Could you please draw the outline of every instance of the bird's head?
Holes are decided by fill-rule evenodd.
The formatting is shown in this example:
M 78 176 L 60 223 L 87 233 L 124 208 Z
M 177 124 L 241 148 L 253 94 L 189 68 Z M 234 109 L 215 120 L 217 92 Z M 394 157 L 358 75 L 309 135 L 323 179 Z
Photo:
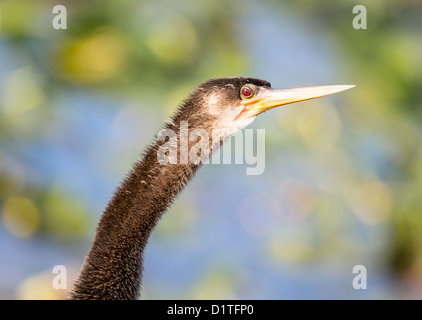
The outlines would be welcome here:
M 250 124 L 258 115 L 270 109 L 280 106 L 293 103 L 325 96 L 354 87 L 351 85 L 338 85 L 307 87 L 279 90 L 271 88 L 271 84 L 267 81 L 255 78 L 237 77 L 230 77 L 226 78 L 217 78 L 211 79 L 199 85 L 185 102 L 182 108 L 190 117 L 182 120 L 194 120 L 194 124 L 214 129 L 226 130 L 228 136 Z

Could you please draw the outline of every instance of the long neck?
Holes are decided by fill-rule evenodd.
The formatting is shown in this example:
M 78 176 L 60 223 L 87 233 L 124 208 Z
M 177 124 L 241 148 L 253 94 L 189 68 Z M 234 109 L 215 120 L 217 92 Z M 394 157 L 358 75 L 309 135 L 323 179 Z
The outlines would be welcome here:
M 151 233 L 163 214 L 199 168 L 201 166 L 190 163 L 184 164 L 170 164 L 162 165 L 157 162 L 157 151 L 164 142 L 156 142 L 145 151 L 141 160 L 135 164 L 132 170 L 116 191 L 102 215 L 97 230 L 92 246 L 85 260 L 80 274 L 70 295 L 70 299 L 134 299 L 138 297 L 141 285 L 143 265 L 143 253 Z M 179 125 L 167 125 L 177 133 Z

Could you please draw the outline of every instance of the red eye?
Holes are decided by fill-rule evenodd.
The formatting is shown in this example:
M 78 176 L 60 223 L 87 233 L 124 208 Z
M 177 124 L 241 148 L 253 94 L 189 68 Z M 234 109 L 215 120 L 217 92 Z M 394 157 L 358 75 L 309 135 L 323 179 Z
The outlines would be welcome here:
M 243 87 L 241 93 L 243 97 L 248 98 L 252 96 L 252 92 L 251 88 L 250 88 L 246 86 L 247 87 Z

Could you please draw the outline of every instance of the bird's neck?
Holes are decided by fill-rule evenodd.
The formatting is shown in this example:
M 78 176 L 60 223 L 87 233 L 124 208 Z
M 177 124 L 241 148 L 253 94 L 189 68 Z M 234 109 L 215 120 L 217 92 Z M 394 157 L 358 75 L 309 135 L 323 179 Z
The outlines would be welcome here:
M 163 164 L 158 163 L 157 151 L 164 145 L 165 141 L 155 141 L 144 153 L 117 190 L 103 213 L 99 223 L 93 244 L 86 258 L 79 277 L 76 282 L 70 297 L 76 299 L 134 299 L 138 296 L 141 284 L 143 265 L 143 253 L 151 233 L 163 214 L 199 168 L 200 164 L 189 163 Z M 178 145 L 180 138 L 180 124 L 168 124 L 166 128 L 172 130 L 177 133 Z

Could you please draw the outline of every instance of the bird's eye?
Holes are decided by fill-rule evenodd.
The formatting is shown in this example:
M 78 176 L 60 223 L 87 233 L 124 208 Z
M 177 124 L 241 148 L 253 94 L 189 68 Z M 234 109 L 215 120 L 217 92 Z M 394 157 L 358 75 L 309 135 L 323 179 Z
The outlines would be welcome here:
M 249 86 L 245 86 L 241 89 L 241 93 L 242 97 L 247 98 L 248 98 L 252 97 L 253 93 L 253 91 Z

